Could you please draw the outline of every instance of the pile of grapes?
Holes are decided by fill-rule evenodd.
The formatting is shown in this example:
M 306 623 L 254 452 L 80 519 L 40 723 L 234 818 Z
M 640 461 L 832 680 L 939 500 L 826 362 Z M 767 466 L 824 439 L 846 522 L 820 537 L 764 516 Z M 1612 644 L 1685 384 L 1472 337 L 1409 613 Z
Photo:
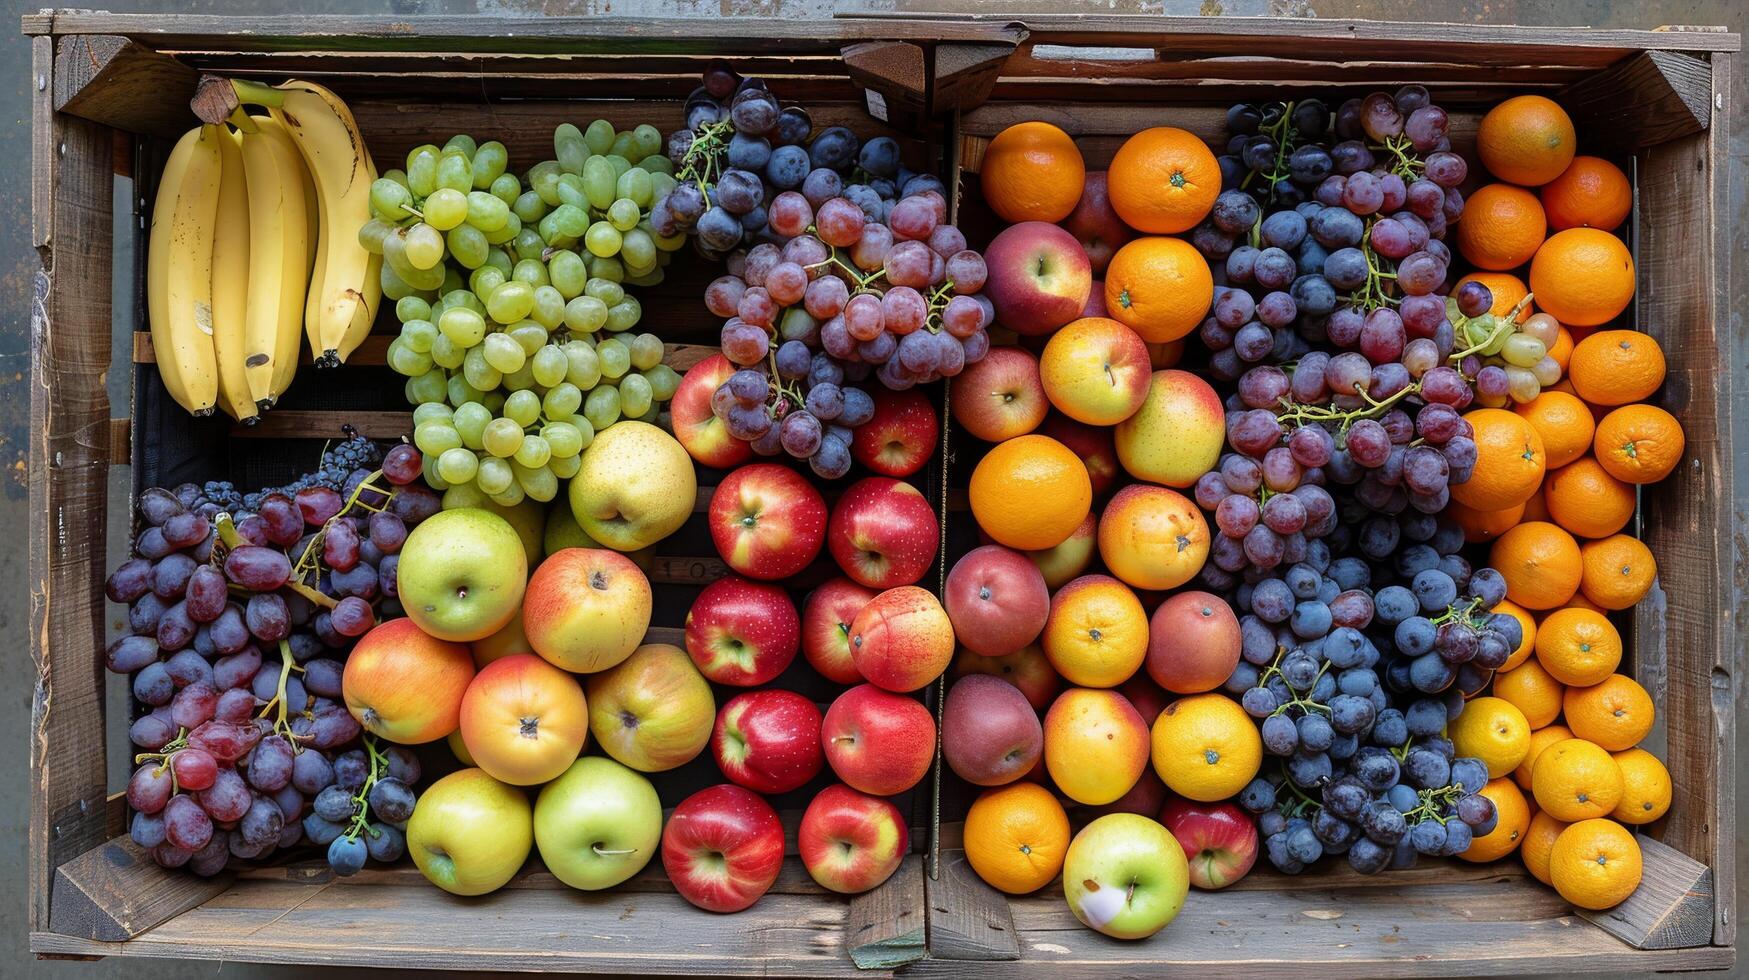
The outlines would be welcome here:
M 406 171 L 389 170 L 371 186 L 372 219 L 359 233 L 366 247 L 383 255 L 384 294 L 395 300 L 401 331 L 388 347 L 388 365 L 407 378 L 405 397 L 417 407 L 415 444 L 424 455 L 425 480 L 438 489 L 472 483 L 499 504 L 553 500 L 597 432 L 624 418 L 653 421 L 679 385 L 679 375 L 663 363 L 663 342 L 652 333 L 631 333 L 642 317 L 641 305 L 624 287 L 655 285 L 686 235 L 659 232 L 652 224 L 652 207 L 676 186 L 658 129 L 647 125 L 620 132 L 603 119 L 581 130 L 567 122 L 554 130 L 554 158 L 536 164 L 521 178 L 508 172 L 505 146 L 456 135 L 441 148 L 428 144 L 409 152 Z
M 763 83 L 714 64 L 688 106 L 688 128 L 670 136 L 668 147 L 682 182 L 665 201 L 676 228 L 695 232 L 701 253 L 726 258 L 729 273 L 707 287 L 706 308 L 725 319 L 720 338 L 723 355 L 741 368 L 716 391 L 711 405 L 732 436 L 747 441 L 762 455 L 790 454 L 827 479 L 840 477 L 850 468 L 853 430 L 873 417 L 874 401 L 859 385 L 872 377 L 894 391 L 956 375 L 988 353 L 993 307 L 981 293 L 987 271 L 982 257 L 948 220 L 946 197 L 940 179 L 904 169 L 897 142 L 883 135 L 863 142 L 842 126 L 815 133 L 805 109 L 782 108 Z
M 411 813 L 418 764 L 403 750 L 347 752 L 362 732 L 341 698 L 345 653 L 382 616 L 395 615 L 397 555 L 411 528 L 440 509 L 438 495 L 418 485 L 420 454 L 409 445 L 382 454 L 364 439 L 351 436 L 325 453 L 319 469 L 282 489 L 242 494 L 226 483 L 147 489 L 137 501 L 143 528 L 128 559 L 110 575 L 105 589 L 110 600 L 128 605 L 127 632 L 107 649 L 107 668 L 131 676 L 133 696 L 146 710 L 129 727 L 139 766 L 129 781 L 130 835 L 161 864 L 215 875 L 231 858 L 256 859 L 308 839 L 328 846 L 335 870 L 347 874 L 363 865 L 354 844 L 383 862 L 398 857 L 404 844 L 395 825 Z M 326 817 L 322 805 L 306 817 L 306 803 L 337 787 L 369 803 L 375 822 L 347 813 L 348 824 Z M 381 456 L 380 466 L 368 470 L 352 464 Z

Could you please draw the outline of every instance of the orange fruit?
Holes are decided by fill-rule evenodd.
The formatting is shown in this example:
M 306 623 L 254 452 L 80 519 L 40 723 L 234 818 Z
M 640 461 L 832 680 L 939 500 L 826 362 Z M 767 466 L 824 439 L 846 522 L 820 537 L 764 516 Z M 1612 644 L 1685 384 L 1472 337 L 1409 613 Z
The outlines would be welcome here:
M 1566 603 L 1566 608 L 1574 608 L 1585 609 L 1601 613 L 1609 612 L 1592 602 L 1581 593 L 1575 595 Z M 1546 611 L 1541 618 L 1545 618 L 1552 613 Z
M 980 184 L 985 200 L 996 214 L 1011 224 L 1029 220 L 1057 222 L 1071 215 L 1083 192 L 1086 167 L 1080 151 L 1069 134 L 1048 122 L 1032 121 L 1011 125 L 991 140 L 985 150 L 980 169 Z
M 1592 910 L 1611 908 L 1626 900 L 1639 885 L 1642 874 L 1642 854 L 1634 835 L 1614 820 L 1586 818 L 1563 830 L 1551 849 L 1549 861 L 1550 882 L 1563 899 L 1580 908 Z
M 969 491 L 971 508 L 978 525 L 997 542 L 1016 549 L 1034 551 L 1054 547 L 1067 539 L 1090 513 L 1092 495 L 1090 478 L 1082 461 L 1062 443 L 1042 435 L 1028 434 L 996 444 L 978 463 L 971 477 Z
M 1547 508 L 1546 496 L 1541 486 L 1538 491 L 1526 502 L 1519 523 L 1532 522 L 1542 522 L 1553 523 Z
M 1625 244 L 1610 232 L 1589 228 L 1574 228 L 1556 232 L 1534 252 L 1529 272 L 1529 284 L 1539 306 L 1564 325 L 1588 327 L 1609 323 L 1625 309 L 1635 292 L 1635 267 Z
M 1524 760 L 1514 772 L 1513 778 L 1522 789 L 1531 790 L 1533 786 L 1532 777 L 1535 762 L 1543 750 L 1556 743 L 1573 738 L 1571 731 L 1565 725 L 1552 724 L 1531 733 L 1528 750 Z
M 1498 178 L 1523 186 L 1537 186 L 1555 180 L 1569 168 L 1576 151 L 1576 134 L 1570 117 L 1557 103 L 1543 96 L 1525 95 L 1507 99 L 1489 110 L 1480 123 L 1476 134 L 1477 152 L 1486 168 Z
M 1503 317 L 1528 295 L 1528 288 L 1518 276 L 1505 272 L 1476 271 L 1465 275 L 1455 283 L 1450 295 L 1457 296 L 1457 290 L 1470 281 L 1479 282 L 1490 290 L 1493 298 L 1493 304 L 1488 312 L 1497 317 Z M 1534 302 L 1529 304 L 1520 316 L 1521 320 L 1535 313 Z
M 1531 610 L 1553 609 L 1566 604 L 1578 590 L 1582 572 L 1580 549 L 1570 533 L 1546 521 L 1519 524 L 1496 539 L 1490 550 L 1489 565 L 1499 570 L 1506 580 L 1508 598 L 1517 604 Z
M 973 870 L 992 887 L 1009 894 L 1028 894 L 1050 883 L 1060 873 L 1070 839 L 1070 826 L 1064 807 L 1050 791 L 1031 781 L 1021 781 L 982 792 L 967 813 L 963 830 L 965 855 Z
M 1555 680 L 1537 658 L 1532 657 L 1514 668 L 1497 672 L 1493 678 L 1492 695 L 1517 707 L 1533 731 L 1551 725 L 1560 715 L 1565 687 Z
M 1650 730 L 1655 720 L 1655 709 L 1649 694 L 1633 679 L 1621 674 L 1614 674 L 1594 686 L 1568 688 L 1563 697 L 1563 711 L 1566 722 L 1577 738 L 1584 739 L 1612 752 L 1625 750 L 1638 744 Z
M 1149 647 L 1149 619 L 1139 599 L 1129 587 L 1107 575 L 1085 575 L 1066 584 L 1052 597 L 1046 623 L 1039 639 L 1047 658 L 1058 673 L 1071 684 L 1094 688 L 1111 688 L 1129 679 L 1142 664 Z
M 1528 611 L 1509 600 L 1502 600 L 1493 608 L 1492 612 L 1513 616 L 1519 623 L 1521 630 L 1521 640 L 1499 671 L 1509 671 L 1515 669 L 1526 661 L 1534 651 L 1534 643 L 1536 628 L 1536 622 Z
M 1544 484 L 1545 503 L 1552 521 L 1580 538 L 1599 538 L 1614 534 L 1625 527 L 1635 509 L 1635 493 L 1633 487 L 1611 476 L 1594 457 L 1587 455 L 1549 473 Z M 1551 393 L 1545 391 L 1541 397 L 1548 397 Z
M 1213 280 L 1208 263 L 1195 248 L 1183 239 L 1153 236 L 1134 239 L 1120 248 L 1110 261 L 1104 282 L 1104 296 L 1109 315 L 1134 330 L 1149 344 L 1179 340 L 1198 327 L 1206 315 L 1213 298 Z
M 1557 231 L 1580 226 L 1611 230 L 1619 226 L 1631 211 L 1633 196 L 1628 178 L 1617 166 L 1598 157 L 1578 155 L 1561 175 L 1541 187 L 1539 193 L 1551 227 Z
M 1112 574 L 1135 589 L 1159 591 L 1177 588 L 1194 578 L 1206 562 L 1211 542 L 1209 525 L 1196 503 L 1174 490 L 1149 484 L 1131 484 L 1114 495 L 1101 514 L 1097 533 L 1100 558 Z
M 1506 857 L 1519 847 L 1528 828 L 1531 817 L 1529 807 L 1521 790 L 1509 778 L 1494 778 L 1478 792 L 1494 804 L 1498 818 L 1495 828 L 1486 835 L 1474 837 L 1469 848 L 1457 856 L 1472 862 L 1488 862 Z
M 1572 822 L 1606 815 L 1613 811 L 1623 793 L 1622 777 L 1618 765 L 1605 749 L 1594 743 L 1580 738 L 1572 738 L 1550 745 L 1541 752 L 1533 768 L 1532 788 L 1539 807 L 1557 819 Z
M 1460 715 L 1448 725 L 1448 732 L 1458 756 L 1481 759 L 1488 768 L 1490 777 L 1496 779 L 1508 775 L 1521 764 L 1528 749 L 1531 727 L 1524 713 L 1512 702 L 1497 696 L 1483 696 L 1469 701 Z
M 1527 420 L 1514 412 L 1503 409 L 1482 408 L 1468 412 L 1463 417 L 1473 428 L 1478 458 L 1468 481 L 1450 485 L 1451 499 L 1477 510 L 1496 511 L 1523 504 L 1537 491 L 1545 471 L 1545 450 L 1541 438 Z
M 1640 540 L 1621 534 L 1589 542 L 1580 547 L 1582 571 L 1580 586 L 1583 597 L 1602 608 L 1613 611 L 1632 607 L 1649 591 L 1656 577 L 1656 562 L 1649 548 Z
M 1153 767 L 1170 791 L 1193 801 L 1208 802 L 1223 800 L 1238 793 L 1256 776 L 1262 761 L 1262 743 L 1256 725 L 1238 703 L 1219 691 L 1182 697 L 1168 705 L 1156 719 L 1151 734 Z
M 1465 540 L 1471 543 L 1486 542 L 1521 522 L 1526 504 L 1522 503 L 1499 510 L 1476 510 L 1454 500 L 1448 503 L 1445 515 L 1455 521 L 1465 531 Z
M 1577 343 L 1572 354 L 1568 375 L 1578 396 L 1593 405 L 1615 406 L 1646 400 L 1658 389 L 1666 377 L 1666 360 L 1659 344 L 1649 335 L 1636 330 L 1599 330 Z
M 1585 402 L 1571 394 L 1555 391 L 1544 391 L 1529 402 L 1515 405 L 1514 411 L 1525 419 L 1543 441 L 1547 468 L 1563 467 L 1583 455 L 1590 449 L 1594 428 L 1594 420 Z
M 1537 659 L 1553 679 L 1570 687 L 1584 687 L 1600 683 L 1615 672 L 1621 663 L 1623 648 L 1620 634 L 1604 615 L 1590 610 L 1569 607 L 1550 614 L 1539 625 L 1536 638 Z
M 1614 819 L 1630 825 L 1648 824 L 1664 815 L 1672 802 L 1673 784 L 1667 766 L 1649 752 L 1640 748 L 1633 748 L 1612 754 L 1622 772 L 1624 787 L 1623 797 L 1611 815 Z
M 1593 454 L 1611 475 L 1630 484 L 1645 484 L 1658 482 L 1670 474 L 1681 459 L 1685 446 L 1685 439 L 1680 425 L 1670 413 L 1654 405 L 1624 405 L 1611 411 L 1599 421 L 1593 443 Z
M 1532 259 L 1544 243 L 1546 221 L 1541 204 L 1530 191 L 1507 184 L 1489 184 L 1478 189 L 1466 200 L 1462 220 L 1457 224 L 1456 237 L 1460 253 L 1474 265 L 1484 270 L 1501 271 L 1516 269 Z M 1538 305 L 1543 306 L 1541 293 L 1531 283 Z
M 1546 885 L 1550 883 L 1549 866 L 1551 852 L 1554 844 L 1560 835 L 1570 824 L 1558 820 L 1539 810 L 1531 819 L 1520 848 L 1520 855 L 1529 873 L 1540 882 Z
M 1553 346 L 1549 347 L 1547 353 L 1561 368 L 1563 375 L 1563 381 L 1570 366 L 1570 360 L 1576 344 L 1573 332 L 1563 325 L 1559 331 L 1556 342 Z
M 1107 170 L 1108 197 L 1115 212 L 1132 228 L 1148 234 L 1175 234 L 1192 229 L 1208 214 L 1221 188 L 1222 179 L 1218 162 L 1208 146 L 1197 135 L 1174 127 L 1154 127 L 1134 134 L 1118 150 Z

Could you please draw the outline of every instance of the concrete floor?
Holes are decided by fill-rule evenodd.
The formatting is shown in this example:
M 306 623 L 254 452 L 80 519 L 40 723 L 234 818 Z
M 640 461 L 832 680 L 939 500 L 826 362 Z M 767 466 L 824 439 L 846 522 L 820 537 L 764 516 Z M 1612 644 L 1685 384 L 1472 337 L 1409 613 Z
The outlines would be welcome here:
M 1741 0 L 1268 0 L 1110 0 L 1100 5 L 1000 0 L 878 0 L 872 4 L 830 0 L 336 0 L 239 0 L 229 3 L 206 0 L 99 0 L 91 5 L 115 11 L 152 10 L 218 14 L 345 13 L 542 15 L 558 13 L 719 17 L 740 14 L 814 14 L 840 10 L 949 10 L 989 12 L 1050 9 L 1246 16 L 1273 14 L 1506 24 L 1647 28 L 1665 24 L 1723 25 L 1742 33 L 1749 25 L 1749 7 Z M 0 527 L 23 528 L 29 518 L 27 494 L 29 339 L 28 301 L 37 258 L 29 244 L 29 43 L 16 33 L 19 14 L 43 5 L 44 0 L 4 0 L 0 7 L 0 64 L 7 65 L 12 82 L 0 86 L 0 113 L 12 119 L 3 142 L 10 165 L 0 175 L 0 471 Z M 28 785 L 20 768 L 24 753 L 15 752 L 0 788 L 0 840 L 17 843 L 0 849 L 0 882 L 17 883 L 0 902 L 0 978 L 286 978 L 308 976 L 313 970 L 234 964 L 123 961 L 75 962 L 37 961 L 27 953 L 23 847 L 28 819 Z M 0 675 L 12 679 L 0 701 L 0 745 L 24 746 L 30 717 L 28 635 L 29 591 L 25 548 L 0 549 L 0 634 L 21 638 L 0 651 Z M 1739 64 L 1731 97 L 1735 108 L 1728 170 L 1733 256 L 1749 252 L 1749 199 L 1744 192 L 1749 160 L 1749 71 Z M 1728 357 L 1742 378 L 1749 361 L 1749 333 L 1740 310 L 1730 309 Z M 1738 810 L 1749 804 L 1749 725 L 1739 728 Z M 1749 297 L 1749 264 L 1738 260 L 1731 269 L 1731 295 Z M 121 513 L 129 479 L 124 468 L 115 472 L 112 510 Z M 126 778 L 125 745 L 112 748 L 113 786 Z M 1749 867 L 1739 866 L 1737 909 L 1749 908 Z M 1749 488 L 1748 451 L 1735 460 L 1737 487 Z M 125 372 L 111 381 L 112 401 L 125 405 Z M 1742 822 L 1736 827 L 1739 861 L 1749 866 Z M 118 296 L 118 337 L 132 327 Z M 390 980 L 400 971 L 337 971 Z M 1738 417 L 1749 405 L 1749 390 L 1739 394 Z M 1735 509 L 1741 524 L 1746 509 L 1742 489 Z

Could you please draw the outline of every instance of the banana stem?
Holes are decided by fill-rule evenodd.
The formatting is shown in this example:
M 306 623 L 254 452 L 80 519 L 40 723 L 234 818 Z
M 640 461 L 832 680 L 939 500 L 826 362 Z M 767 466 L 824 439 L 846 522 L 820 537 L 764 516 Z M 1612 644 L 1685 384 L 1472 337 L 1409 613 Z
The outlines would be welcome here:
M 259 128 L 240 104 L 228 117 L 228 122 L 242 132 L 246 134 L 254 134 L 259 132 Z
M 284 105 L 284 92 L 273 87 L 242 79 L 230 79 L 230 81 L 238 99 L 244 103 L 270 107 L 279 107 Z

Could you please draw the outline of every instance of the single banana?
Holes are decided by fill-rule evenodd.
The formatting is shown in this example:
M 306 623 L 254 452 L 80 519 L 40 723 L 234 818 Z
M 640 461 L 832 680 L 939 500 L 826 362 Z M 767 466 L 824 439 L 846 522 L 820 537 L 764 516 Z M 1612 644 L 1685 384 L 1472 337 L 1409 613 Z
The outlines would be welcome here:
M 250 396 L 262 410 L 270 407 L 293 379 L 302 347 L 304 306 L 309 284 L 311 249 L 317 233 L 308 223 L 310 212 L 305 193 L 309 179 L 300 152 L 278 121 L 269 116 L 250 116 L 256 131 L 241 133 L 241 151 L 247 179 L 250 232 L 245 370 Z
M 332 367 L 341 364 L 369 331 L 382 293 L 375 258 L 358 243 L 358 231 L 369 218 L 369 189 L 377 174 L 352 115 L 343 102 L 329 90 L 312 82 L 290 81 L 277 88 L 282 103 L 271 108 L 272 115 L 282 123 L 300 149 L 316 186 L 320 209 L 319 256 L 305 310 L 305 328 L 318 366 Z
M 217 370 L 219 406 L 240 422 L 255 424 L 261 413 L 250 393 L 246 376 L 247 340 L 247 317 L 251 262 L 251 226 L 245 166 L 238 135 L 220 126 L 221 178 L 211 260 L 213 348 Z
M 149 324 L 161 378 L 172 399 L 196 416 L 212 415 L 218 394 L 218 379 L 213 340 L 212 261 L 222 173 L 221 142 L 228 138 L 221 126 L 204 125 L 191 130 L 179 140 L 166 163 L 154 206 L 148 244 L 147 295 Z

